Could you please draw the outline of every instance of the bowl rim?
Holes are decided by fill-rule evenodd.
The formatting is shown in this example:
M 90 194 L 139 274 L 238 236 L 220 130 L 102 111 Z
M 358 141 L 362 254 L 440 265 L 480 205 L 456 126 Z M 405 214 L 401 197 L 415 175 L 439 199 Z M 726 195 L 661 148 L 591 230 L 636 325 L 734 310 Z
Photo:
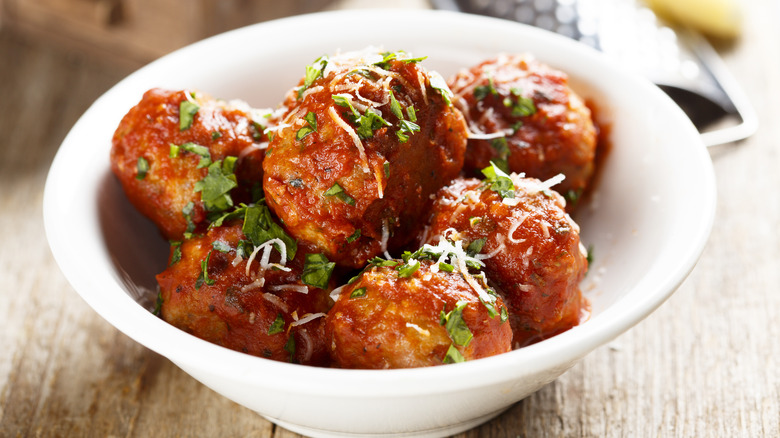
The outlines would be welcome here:
M 139 343 L 168 358 L 181 367 L 212 373 L 215 365 L 219 375 L 230 375 L 234 379 L 286 391 L 337 397 L 361 398 L 398 397 L 431 392 L 432 386 L 442 393 L 511 381 L 553 367 L 567 368 L 591 350 L 608 342 L 639 322 L 661 305 L 687 277 L 704 249 L 714 220 L 716 195 L 714 174 L 709 156 L 693 124 L 683 130 L 692 144 L 689 153 L 697 167 L 701 194 L 698 218 L 690 223 L 693 238 L 679 255 L 679 259 L 663 277 L 642 281 L 603 312 L 585 323 L 553 338 L 521 349 L 488 358 L 448 366 L 395 370 L 350 370 L 314 367 L 271 361 L 234 351 L 206 342 L 177 329 L 151 314 L 130 297 L 120 285 L 116 273 L 95 272 L 80 264 L 70 249 L 81 233 L 63 229 L 57 220 L 73 206 L 66 205 L 74 197 L 63 192 L 73 187 L 67 183 L 78 138 L 87 135 L 91 118 L 110 102 L 117 90 L 144 77 L 157 68 L 205 48 L 256 33 L 271 32 L 289 25 L 303 26 L 324 21 L 334 22 L 358 20 L 381 13 L 388 20 L 403 18 L 414 23 L 443 20 L 460 25 L 477 24 L 505 29 L 544 40 L 597 64 L 622 72 L 621 67 L 594 50 L 555 34 L 520 24 L 491 18 L 443 11 L 423 10 L 415 11 L 371 9 L 314 13 L 279 19 L 244 27 L 211 37 L 170 53 L 129 75 L 96 100 L 68 133 L 54 159 L 44 187 L 43 210 L 46 235 L 56 262 L 76 292 L 100 315 L 115 327 Z M 642 93 L 655 96 L 665 110 L 687 119 L 679 108 L 650 82 L 624 71 L 624 76 Z M 79 214 L 87 225 L 97 226 L 96 219 L 83 212 Z M 90 241 L 88 249 L 100 252 L 107 250 L 97 241 Z M 344 384 L 359 381 L 360 385 Z

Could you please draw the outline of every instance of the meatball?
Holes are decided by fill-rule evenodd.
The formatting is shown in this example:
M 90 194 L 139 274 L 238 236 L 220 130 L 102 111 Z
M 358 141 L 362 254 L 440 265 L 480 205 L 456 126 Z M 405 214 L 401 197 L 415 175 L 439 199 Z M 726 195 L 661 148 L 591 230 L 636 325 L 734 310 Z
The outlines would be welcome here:
M 586 272 L 588 264 L 586 252 L 579 239 L 579 227 L 566 212 L 564 198 L 548 187 L 556 180 L 543 183 L 534 178 L 522 178 L 514 173 L 511 178 L 493 166 L 485 171 L 492 176 L 484 181 L 476 179 L 460 179 L 439 191 L 431 213 L 430 226 L 420 239 L 424 242 L 436 243 L 443 237 L 461 241 L 464 246 L 478 253 L 476 257 L 485 265 L 484 270 L 491 284 L 503 298 L 509 310 L 509 318 L 514 334 L 514 349 L 552 336 L 577 325 L 587 311 L 587 303 L 580 293 L 579 284 Z
M 486 61 L 469 69 L 462 70 L 448 81 L 455 96 L 454 102 L 466 117 L 471 135 L 466 153 L 464 169 L 468 176 L 478 176 L 480 170 L 490 165 L 491 160 L 507 172 L 524 173 L 528 176 L 546 180 L 562 172 L 567 178 L 556 188 L 568 199 L 570 208 L 587 187 L 593 173 L 597 142 L 597 133 L 589 109 L 578 95 L 569 87 L 567 75 L 544 64 L 527 55 L 504 55 Z
M 212 227 L 204 234 L 172 245 L 169 267 L 157 276 L 160 294 L 160 315 L 167 322 L 202 339 L 238 351 L 270 359 L 312 365 L 328 365 L 329 358 L 324 338 L 324 317 L 330 305 L 328 281 L 322 288 L 305 284 L 301 279 L 306 266 L 304 250 L 297 247 L 295 256 L 287 263 L 292 246 L 284 245 L 285 259 L 275 247 L 282 248 L 280 239 L 253 246 L 250 238 L 241 230 L 248 227 L 240 220 L 233 220 L 224 225 Z
M 266 202 L 296 239 L 310 243 L 340 266 L 360 268 L 371 258 L 388 250 L 399 249 L 411 241 L 431 200 L 430 195 L 458 175 L 462 167 L 466 141 L 466 125 L 461 113 L 450 104 L 448 87 L 437 74 L 427 72 L 418 61 L 402 53 L 359 52 L 319 59 L 309 67 L 301 85 L 288 93 L 284 105 L 286 112 L 269 145 L 263 165 Z
M 252 192 L 261 193 L 262 165 L 265 144 L 262 123 L 268 122 L 259 112 L 240 102 L 226 102 L 210 98 L 198 92 L 151 89 L 145 93 L 141 101 L 125 115 L 114 133 L 110 159 L 113 172 L 118 178 L 132 204 L 158 226 L 165 238 L 172 240 L 181 240 L 185 233 L 200 232 L 205 228 L 208 213 L 227 209 L 240 201 L 252 201 Z
M 326 318 L 326 337 L 334 364 L 339 367 L 380 369 L 431 366 L 476 359 L 511 351 L 512 331 L 506 320 L 506 310 L 500 298 L 487 294 L 480 284 L 471 285 L 460 272 L 447 272 L 437 268 L 440 264 L 431 260 L 410 259 L 406 262 L 380 259 L 379 266 L 371 266 L 351 283 L 343 287 L 334 306 Z M 486 298 L 481 302 L 480 294 Z M 483 290 L 477 292 L 475 286 Z

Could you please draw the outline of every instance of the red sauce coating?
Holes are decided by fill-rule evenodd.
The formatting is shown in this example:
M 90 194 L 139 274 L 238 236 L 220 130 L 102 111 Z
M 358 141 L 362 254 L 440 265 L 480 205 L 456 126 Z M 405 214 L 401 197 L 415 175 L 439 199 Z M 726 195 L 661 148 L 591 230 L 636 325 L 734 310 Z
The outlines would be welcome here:
M 372 369 L 401 368 L 441 365 L 451 345 L 458 349 L 467 361 L 506 352 L 511 349 L 512 332 L 509 324 L 498 315 L 491 317 L 475 291 L 458 272 L 431 272 L 433 262 L 423 259 L 419 268 L 409 278 L 401 278 L 394 267 L 372 267 L 362 273 L 359 279 L 342 290 L 336 303 L 326 318 L 326 335 L 335 365 L 345 368 L 368 368 Z M 462 318 L 474 337 L 465 346 L 456 345 L 441 322 L 441 312 L 453 311 L 459 302 L 467 303 L 462 310 Z M 357 297 L 350 296 L 356 291 L 364 288 L 364 295 Z M 504 307 L 499 297 L 495 307 L 499 310 Z
M 565 211 L 565 200 L 553 190 L 538 191 L 540 180 L 514 177 L 517 205 L 506 205 L 498 193 L 486 187 L 482 181 L 475 179 L 460 179 L 439 191 L 431 213 L 430 228 L 423 237 L 423 243 L 435 244 L 446 233 L 446 238 L 462 240 L 464 247 L 477 240 L 485 239 L 481 254 L 491 256 L 483 260 L 488 281 L 502 297 L 509 310 L 509 319 L 514 332 L 514 348 L 518 348 L 557 334 L 579 324 L 587 305 L 579 290 L 579 283 L 586 273 L 588 264 L 585 251 L 580 243 L 578 226 Z
M 244 191 L 233 191 L 237 201 L 249 199 L 249 191 L 262 180 L 263 134 L 254 124 L 248 108 L 239 108 L 199 93 L 190 99 L 200 106 L 188 129 L 180 129 L 180 102 L 187 100 L 187 91 L 152 89 L 145 93 L 141 101 L 124 116 L 114 134 L 111 152 L 111 166 L 131 203 L 143 214 L 156 224 L 166 239 L 180 241 L 189 224 L 182 211 L 190 201 L 195 205 L 189 216 L 197 231 L 202 231 L 206 223 L 206 212 L 199 193 L 194 190 L 196 183 L 208 174 L 207 167 L 197 168 L 202 156 L 181 150 L 176 158 L 170 156 L 171 144 L 180 146 L 190 142 L 207 148 L 213 161 L 222 160 L 228 156 L 239 157 L 235 172 Z M 138 172 L 139 158 L 145 159 L 150 168 L 141 179 Z
M 328 291 L 308 286 L 306 293 L 283 288 L 289 285 L 304 286 L 300 279 L 305 248 L 300 248 L 295 258 L 287 264 L 289 272 L 273 268 L 265 270 L 259 268 L 259 254 L 247 272 L 248 257 L 234 264 L 238 242 L 246 239 L 242 231 L 242 222 L 238 221 L 227 225 L 210 229 L 207 233 L 184 241 L 179 248 L 181 258 L 174 262 L 175 246 L 171 249 L 171 264 L 157 276 L 162 301 L 161 316 L 167 322 L 200 338 L 231 349 L 274 360 L 313 365 L 325 365 L 329 361 L 323 332 L 324 318 L 320 317 L 303 324 L 292 326 L 295 320 L 307 315 L 327 312 L 329 308 Z M 198 283 L 203 274 L 202 262 L 206 261 L 206 272 L 214 284 Z M 213 243 L 218 241 L 230 248 L 226 253 L 213 248 Z M 277 330 L 270 329 L 278 317 L 284 320 Z M 274 262 L 279 262 L 280 254 L 274 250 L 270 259 Z
M 444 100 L 439 92 L 432 87 L 428 73 L 416 62 L 390 61 L 381 68 L 358 55 L 331 59 L 323 76 L 315 80 L 298 98 L 298 89 L 291 90 L 286 100 L 287 113 L 270 143 L 264 163 L 264 189 L 268 205 L 281 219 L 292 236 L 315 246 L 331 260 L 343 266 L 362 268 L 370 257 L 382 254 L 385 249 L 398 249 L 410 242 L 422 223 L 422 216 L 431 203 L 430 195 L 458 175 L 462 167 L 466 140 L 466 127 L 462 115 Z M 389 125 L 378 124 L 370 135 L 358 140 L 357 123 L 351 109 L 336 102 L 334 95 L 347 99 L 361 116 L 370 111 L 382 117 Z M 398 103 L 403 118 L 409 120 L 408 110 L 413 107 L 419 132 L 408 132 L 408 140 L 404 142 L 397 136 L 403 122 L 392 109 L 391 95 Z M 306 116 L 316 118 L 316 130 L 302 138 L 298 137 L 301 129 L 310 126 Z M 383 233 L 387 233 L 387 248 L 382 247 Z M 329 194 L 333 190 L 341 191 L 338 195 Z
M 570 200 L 570 206 L 587 188 L 593 171 L 597 142 L 597 133 L 589 109 L 578 95 L 569 87 L 567 75 L 536 60 L 531 55 L 502 55 L 461 71 L 448 81 L 455 96 L 456 105 L 465 115 L 471 132 L 482 134 L 504 133 L 506 142 L 502 145 L 503 139 L 469 139 L 464 169 L 469 176 L 479 176 L 479 171 L 490 165 L 490 161 L 506 160 L 508 170 L 544 180 L 563 172 L 566 178 L 556 189 Z M 536 111 L 526 116 L 529 100 Z

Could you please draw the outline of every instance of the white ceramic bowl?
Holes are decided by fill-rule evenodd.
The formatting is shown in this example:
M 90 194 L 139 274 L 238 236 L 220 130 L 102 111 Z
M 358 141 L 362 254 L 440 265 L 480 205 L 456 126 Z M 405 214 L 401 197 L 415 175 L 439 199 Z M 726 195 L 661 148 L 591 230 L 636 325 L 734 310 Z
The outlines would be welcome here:
M 98 99 L 70 131 L 55 158 L 45 187 L 44 206 L 46 232 L 55 258 L 72 286 L 95 311 L 131 338 L 166 357 L 207 386 L 290 430 L 314 436 L 439 436 L 457 433 L 482 423 L 559 376 L 589 352 L 634 326 L 667 299 L 693 268 L 707 240 L 715 210 L 715 185 L 710 159 L 694 127 L 672 101 L 651 84 L 627 72 L 593 50 L 553 34 L 514 23 L 463 14 L 429 11 L 374 10 L 315 14 L 269 22 L 222 34 L 172 53 L 130 75 Z M 575 90 L 599 106 L 601 119 L 610 121 L 612 150 L 606 159 L 596 193 L 578 215 L 584 243 L 594 248 L 595 260 L 583 286 L 594 310 L 591 319 L 582 325 L 546 341 L 502 355 L 466 363 L 429 368 L 383 371 L 324 369 L 270 361 L 229 350 L 195 338 L 158 319 L 145 308 L 155 287 L 154 275 L 164 267 L 168 247 L 149 223 L 132 209 L 109 170 L 110 139 L 121 117 L 152 87 L 198 89 L 226 99 L 240 98 L 257 107 L 275 107 L 286 91 L 297 83 L 306 65 L 322 55 L 371 45 L 428 56 L 423 65 L 446 76 L 501 52 L 531 52 L 541 60 L 570 74 Z

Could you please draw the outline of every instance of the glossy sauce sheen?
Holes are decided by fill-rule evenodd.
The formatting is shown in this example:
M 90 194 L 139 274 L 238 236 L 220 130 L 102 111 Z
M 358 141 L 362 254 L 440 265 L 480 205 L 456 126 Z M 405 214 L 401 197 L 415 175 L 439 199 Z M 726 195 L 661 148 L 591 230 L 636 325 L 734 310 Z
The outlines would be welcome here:
M 331 260 L 346 266 L 362 268 L 368 259 L 383 253 L 385 249 L 396 250 L 409 243 L 421 225 L 424 212 L 431 204 L 430 195 L 458 175 L 462 167 L 466 141 L 466 127 L 462 115 L 445 102 L 440 93 L 432 87 L 426 71 L 415 62 L 392 61 L 382 69 L 371 67 L 367 76 L 353 72 L 364 65 L 360 57 L 337 62 L 331 59 L 332 71 L 315 80 L 299 99 L 295 89 L 286 98 L 287 115 L 270 143 L 263 166 L 265 175 L 263 186 L 269 207 L 279 216 L 293 237 L 313 244 Z M 349 119 L 350 110 L 334 102 L 333 94 L 347 95 L 353 101 L 370 106 L 393 126 L 376 129 L 370 138 L 361 139 L 364 155 L 343 125 L 355 126 Z M 400 122 L 390 109 L 390 90 L 399 102 L 404 113 L 413 105 L 420 131 L 411 133 L 407 142 L 399 141 L 396 132 Z M 317 130 L 298 141 L 296 134 L 305 124 L 304 116 L 312 112 L 316 118 Z M 337 197 L 324 194 L 337 183 L 353 201 L 349 203 Z M 388 234 L 387 249 L 382 246 L 383 232 Z
M 181 257 L 179 261 L 172 261 L 168 268 L 157 276 L 162 301 L 161 315 L 168 323 L 203 339 L 239 351 L 270 359 L 313 365 L 321 365 L 329 362 L 321 327 L 325 319 L 321 317 L 304 324 L 293 326 L 294 321 L 307 315 L 327 312 L 330 305 L 326 290 L 304 286 L 300 280 L 303 264 L 303 250 L 288 264 L 289 272 L 273 268 L 261 271 L 258 260 L 254 260 L 247 275 L 247 257 L 235 264 L 237 243 L 246 238 L 241 230 L 241 221 L 227 225 L 210 229 L 205 235 L 194 237 L 183 242 L 180 247 Z M 214 283 L 210 285 L 205 282 L 198 286 L 198 278 L 202 276 L 203 269 L 201 263 L 208 258 L 206 271 Z M 222 253 L 212 247 L 215 240 L 224 243 L 231 250 Z M 276 288 L 288 285 L 303 286 L 308 292 Z M 284 321 L 278 332 L 269 329 L 278 317 Z M 279 262 L 278 251 L 271 256 L 274 262 Z M 262 278 L 263 286 L 255 282 Z M 176 247 L 171 252 L 172 257 Z
M 401 278 L 394 267 L 373 267 L 364 272 L 358 280 L 343 289 L 338 300 L 328 315 L 326 322 L 326 336 L 336 365 L 346 368 L 405 368 L 438 365 L 442 364 L 449 347 L 453 343 L 440 319 L 440 312 L 453 310 L 459 302 L 468 302 L 463 311 L 463 319 L 474 337 L 464 346 L 456 346 L 467 361 L 511 351 L 512 332 L 509 324 L 498 315 L 491 317 L 475 291 L 458 272 L 449 273 L 440 271 L 435 273 L 431 271 L 432 262 L 427 260 L 408 278 Z M 364 295 L 352 297 L 353 291 L 365 288 Z M 499 312 L 503 305 L 499 297 L 496 307 Z
M 472 132 L 485 134 L 507 132 L 508 170 L 544 180 L 563 172 L 567 178 L 555 189 L 573 200 L 587 188 L 593 171 L 597 144 L 597 134 L 589 109 L 582 100 L 568 85 L 568 76 L 559 70 L 555 70 L 527 55 L 495 57 L 469 69 L 464 69 L 448 81 L 456 99 L 456 105 L 463 111 Z M 471 176 L 478 176 L 480 171 L 502 155 L 492 140 L 472 138 L 469 142 L 465 160 L 465 172 Z M 518 101 L 512 89 L 519 91 L 522 96 L 533 101 L 536 113 L 525 116 L 512 115 L 512 106 L 504 103 Z M 496 91 L 486 93 L 482 99 L 474 92 L 480 88 Z
M 206 220 L 206 212 L 200 199 L 200 194 L 194 191 L 195 184 L 208 174 L 208 168 L 198 168 L 201 157 L 194 153 L 182 151 L 175 157 L 170 157 L 171 144 L 179 146 L 190 142 L 207 148 L 213 161 L 221 160 L 228 156 L 239 157 L 236 174 L 244 189 L 234 192 L 237 200 L 249 200 L 249 190 L 262 179 L 262 128 L 258 131 L 249 115 L 244 109 L 231 106 L 224 102 L 199 95 L 191 99 L 200 105 L 189 129 L 180 129 L 180 102 L 187 100 L 186 91 L 173 91 L 153 89 L 146 92 L 140 102 L 125 115 L 114 134 L 111 155 L 112 170 L 121 183 L 128 198 L 138 210 L 156 224 L 166 239 L 181 240 L 188 225 L 182 211 L 189 202 L 195 204 L 190 217 L 197 231 L 202 231 Z M 149 164 L 149 170 L 144 178 L 138 180 L 138 158 L 144 158 Z
M 587 269 L 586 254 L 579 240 L 579 229 L 569 216 L 564 198 L 537 179 L 511 174 L 515 197 L 507 201 L 485 181 L 464 177 L 503 158 L 513 171 L 546 176 L 566 173 L 563 190 L 582 192 L 591 180 L 595 134 L 590 112 L 566 85 L 566 76 L 525 56 L 502 56 L 461 72 L 452 84 L 459 94 L 451 103 L 442 79 L 402 52 L 390 54 L 366 51 L 330 57 L 325 65 L 315 62 L 275 112 L 255 110 L 242 103 L 229 103 L 186 91 L 149 90 L 121 121 L 112 140 L 111 164 L 129 199 L 172 243 L 168 266 L 158 275 L 160 315 L 167 322 L 209 342 L 268 359 L 312 365 L 351 368 L 401 368 L 437 365 L 492 356 L 550 337 L 580 323 L 588 307 L 577 286 Z M 210 172 L 203 163 L 203 149 L 211 164 L 234 157 L 235 188 L 229 190 L 230 205 L 209 209 L 195 186 L 205 187 Z M 420 255 L 418 270 L 400 276 L 401 254 L 446 239 L 452 254 Z M 473 134 L 499 135 L 514 127 L 503 152 Z M 520 95 L 533 101 L 534 113 L 518 116 L 509 109 Z M 189 101 L 199 106 L 188 126 L 182 127 L 181 103 Z M 445 320 L 458 307 L 465 329 L 455 334 Z M 495 89 L 477 100 L 473 92 L 486 84 Z M 467 255 L 466 246 L 484 239 L 482 249 Z M 202 147 L 200 154 L 180 148 L 189 143 Z M 150 165 L 144 175 L 138 167 L 140 157 Z M 180 146 L 178 156 L 171 155 L 171 145 Z M 449 272 L 438 262 L 449 258 Z M 230 218 L 214 223 L 221 214 L 231 214 Z M 472 263 L 484 263 L 481 273 Z M 246 213 L 236 217 L 240 204 Z
M 431 214 L 430 224 L 422 243 L 435 243 L 444 235 L 451 238 L 454 232 L 466 245 L 478 239 L 486 239 L 481 254 L 493 255 L 483 260 L 488 280 L 503 298 L 509 309 L 509 317 L 514 333 L 514 347 L 518 348 L 554 335 L 579 324 L 583 311 L 587 306 L 579 288 L 579 283 L 586 273 L 588 264 L 585 251 L 580 242 L 578 226 L 565 211 L 565 202 L 559 194 L 551 190 L 537 191 L 540 180 L 515 177 L 515 197 L 521 201 L 515 207 L 505 204 L 501 196 L 478 179 L 460 179 L 439 192 Z

